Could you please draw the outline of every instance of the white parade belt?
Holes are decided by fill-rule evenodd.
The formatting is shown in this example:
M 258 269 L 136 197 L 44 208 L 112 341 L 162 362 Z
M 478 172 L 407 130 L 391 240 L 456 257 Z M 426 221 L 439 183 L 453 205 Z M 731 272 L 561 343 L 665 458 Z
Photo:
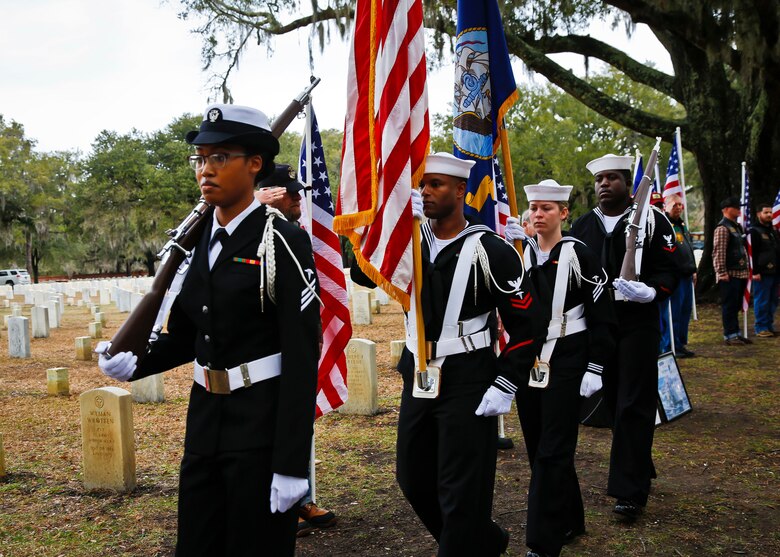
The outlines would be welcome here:
M 277 353 L 225 370 L 216 370 L 200 365 L 195 359 L 194 364 L 194 381 L 205 388 L 208 392 L 216 394 L 228 394 L 237 389 L 250 386 L 255 383 L 278 376 L 281 372 L 281 353 Z
M 586 330 L 586 319 L 583 318 L 584 310 L 584 305 L 581 304 L 572 308 L 563 314 L 560 320 L 553 318 L 548 327 L 548 332 L 546 340 L 557 339 Z
M 474 318 L 457 322 L 457 332 L 455 337 L 426 342 L 426 359 L 430 360 L 462 353 L 468 353 L 491 346 L 491 335 L 489 329 L 484 329 L 489 313 L 485 313 Z M 417 339 L 407 335 L 406 346 L 414 355 L 417 351 Z

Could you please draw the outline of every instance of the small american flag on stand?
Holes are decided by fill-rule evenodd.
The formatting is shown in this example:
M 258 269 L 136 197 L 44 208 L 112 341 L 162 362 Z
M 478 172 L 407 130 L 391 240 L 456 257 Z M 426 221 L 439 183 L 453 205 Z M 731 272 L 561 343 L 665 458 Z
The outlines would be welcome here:
M 312 240 L 315 265 L 321 289 L 320 295 L 324 304 L 320 309 L 323 337 L 323 344 L 318 369 L 316 418 L 342 405 L 347 399 L 347 369 L 345 351 L 352 334 L 345 277 L 342 267 L 341 247 L 339 237 L 333 230 L 334 209 L 321 138 L 313 110 L 311 106 L 311 128 L 310 132 L 312 165 L 306 164 L 306 139 L 302 142 L 299 165 L 300 182 L 306 183 L 311 168 L 312 203 L 310 220 L 307 205 L 304 199 L 301 205 L 304 228 L 311 222 L 309 233 Z
M 739 223 L 741 224 L 746 240 L 746 245 L 748 272 L 748 276 L 744 292 L 742 308 L 745 315 L 747 314 L 750 304 L 752 281 L 752 245 L 750 231 L 752 224 L 750 197 L 750 188 L 747 168 L 745 163 L 743 162 L 742 172 L 743 176 L 743 183 L 741 204 L 742 208 L 741 214 L 739 218 Z
M 773 225 L 776 229 L 780 230 L 780 189 L 773 203 L 772 217 L 772 221 Z
M 683 193 L 679 178 L 679 160 L 676 140 L 672 145 L 672 147 L 666 173 L 666 180 L 663 191 L 663 198 L 666 199 L 669 195 L 676 194 L 683 198 Z

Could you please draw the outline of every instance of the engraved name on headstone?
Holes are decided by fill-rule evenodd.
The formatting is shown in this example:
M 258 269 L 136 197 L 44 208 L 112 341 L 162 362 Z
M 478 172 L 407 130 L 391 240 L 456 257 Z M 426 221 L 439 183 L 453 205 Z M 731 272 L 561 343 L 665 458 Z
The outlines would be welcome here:
M 135 454 L 132 408 L 132 397 L 126 390 L 116 387 L 106 387 L 86 391 L 79 396 L 81 417 L 83 477 L 85 489 L 108 489 L 125 492 L 134 489 L 136 485 Z
M 348 373 L 348 401 L 338 409 L 341 413 L 349 414 L 372 415 L 378 411 L 377 376 L 376 359 L 376 346 L 374 342 L 364 339 L 351 339 L 347 347 L 346 354 Z

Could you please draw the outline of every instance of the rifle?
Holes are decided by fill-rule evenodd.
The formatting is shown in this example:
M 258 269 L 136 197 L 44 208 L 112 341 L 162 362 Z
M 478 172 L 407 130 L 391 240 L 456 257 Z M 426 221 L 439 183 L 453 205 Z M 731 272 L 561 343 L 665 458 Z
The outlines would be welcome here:
M 111 345 L 106 354 L 108 358 L 121 352 L 130 351 L 137 356 L 139 364 L 150 348 L 150 338 L 166 293 L 183 261 L 190 256 L 214 210 L 201 196 L 195 207 L 176 229 L 165 231 L 171 237 L 156 257 L 163 260 L 156 274 L 150 290 L 142 299 L 111 340 Z M 310 93 L 321 80 L 312 76 L 310 84 L 290 103 L 280 116 L 275 119 L 271 126 L 271 134 L 278 139 L 296 116 L 310 100 Z
M 660 147 L 661 138 L 657 137 L 657 142 L 652 151 L 645 168 L 645 172 L 634 196 L 633 202 L 629 216 L 629 223 L 626 229 L 626 251 L 619 276 L 626 280 L 636 281 L 641 271 L 641 260 L 646 232 L 645 227 L 648 213 L 652 187 L 651 183 Z

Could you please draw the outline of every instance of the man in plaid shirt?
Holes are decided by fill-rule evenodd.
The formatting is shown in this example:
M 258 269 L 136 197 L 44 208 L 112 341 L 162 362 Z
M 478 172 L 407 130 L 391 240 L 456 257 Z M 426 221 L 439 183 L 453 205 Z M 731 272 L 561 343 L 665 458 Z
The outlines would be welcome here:
M 721 206 L 723 217 L 715 229 L 714 234 L 713 263 L 719 290 L 722 309 L 722 318 L 725 344 L 730 346 L 749 344 L 753 342 L 740 335 L 738 317 L 749 271 L 742 227 L 736 221 L 740 214 L 740 200 L 735 197 L 729 197 L 721 202 Z

